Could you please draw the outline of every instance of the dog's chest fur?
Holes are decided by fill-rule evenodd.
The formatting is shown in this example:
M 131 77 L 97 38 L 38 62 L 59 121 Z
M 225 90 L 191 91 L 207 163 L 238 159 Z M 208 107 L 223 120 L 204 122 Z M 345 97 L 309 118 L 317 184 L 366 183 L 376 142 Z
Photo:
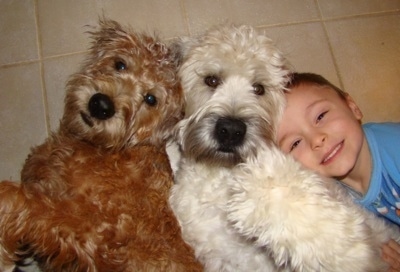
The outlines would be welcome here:
M 141 195 L 153 189 L 168 196 L 168 190 L 172 185 L 172 173 L 166 153 L 162 148 L 146 145 L 129 148 L 116 152 L 112 152 L 100 149 L 86 143 L 63 138 L 50 140 L 35 149 L 26 161 L 22 174 L 23 186 L 40 188 L 34 185 L 42 185 L 41 190 L 47 188 L 49 194 L 57 198 L 70 198 L 83 193 L 86 197 L 94 196 L 109 191 L 124 191 L 124 194 L 136 194 Z M 48 178 L 49 173 L 53 178 Z
M 180 166 L 176 177 L 177 183 L 172 187 L 170 200 L 171 206 L 182 226 L 182 234 L 184 238 L 195 250 L 196 255 L 204 265 L 206 271 L 260 271 L 259 268 L 263 267 L 262 271 L 272 271 L 271 264 L 267 255 L 237 234 L 229 224 L 227 218 L 227 204 L 229 197 L 229 189 L 227 180 L 231 178 L 231 169 L 218 166 L 211 168 L 209 164 L 197 163 L 187 158 L 182 158 Z M 219 256 L 223 258 L 214 258 L 211 256 Z M 240 257 L 236 254 L 240 251 Z
M 96 248 L 94 256 L 103 269 L 110 264 L 114 265 L 119 263 L 120 268 L 125 267 L 120 263 L 125 263 L 129 269 L 143 269 L 134 265 L 144 262 L 151 262 L 162 256 L 168 256 L 172 259 L 180 259 L 179 253 L 171 250 L 170 245 L 174 240 L 178 240 L 180 233 L 174 217 L 167 203 L 170 188 L 173 183 L 172 173 L 166 153 L 162 148 L 151 146 L 137 146 L 114 153 L 108 153 L 85 143 L 62 139 L 51 139 L 41 146 L 34 149 L 27 161 L 22 176 L 29 176 L 32 180 L 23 180 L 22 184 L 35 198 L 34 205 L 38 205 L 39 199 L 41 204 L 34 216 L 38 223 L 33 231 L 42 232 L 40 221 L 50 217 L 54 218 L 55 226 L 63 236 L 76 235 L 75 239 L 79 242 L 90 244 Z M 48 213 L 43 216 L 42 209 L 48 209 Z M 153 254 L 156 247 L 159 255 Z M 106 256 L 107 262 L 101 260 Z M 43 179 L 50 174 L 51 178 Z M 148 245 L 151 240 L 154 245 Z M 164 243 L 168 239 L 171 243 Z M 73 229 L 75 234 L 70 233 Z
M 200 163 L 189 163 L 190 159 L 183 158 L 180 167 L 181 167 L 177 174 L 177 179 L 178 183 L 175 187 L 175 190 L 179 190 L 180 198 L 184 198 L 185 200 L 190 201 L 191 210 L 196 214 L 200 212 L 199 216 L 204 217 L 209 217 L 210 219 L 214 217 L 217 212 L 219 214 L 225 211 L 226 202 L 228 198 L 228 191 L 224 181 L 225 178 L 229 178 L 229 169 L 221 167 L 215 167 L 213 168 L 208 165 Z

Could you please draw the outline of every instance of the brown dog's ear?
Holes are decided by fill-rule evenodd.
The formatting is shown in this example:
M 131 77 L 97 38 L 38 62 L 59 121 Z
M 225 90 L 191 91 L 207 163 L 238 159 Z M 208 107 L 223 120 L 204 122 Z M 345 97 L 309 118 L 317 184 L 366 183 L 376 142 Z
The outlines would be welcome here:
M 99 25 L 101 30 L 106 31 L 109 35 L 109 32 L 112 32 L 114 35 L 114 32 L 121 31 L 123 31 L 123 28 L 119 23 L 104 16 L 100 17 L 99 18 Z M 113 31 L 110 31 L 111 30 Z M 115 31 L 116 30 L 118 31 Z
M 103 16 L 104 17 L 99 17 L 98 26 L 90 26 L 90 30 L 86 32 L 90 35 L 91 41 L 91 46 L 90 48 L 91 54 L 96 56 L 104 51 L 111 50 L 116 47 L 116 43 L 123 43 L 124 41 L 128 44 L 131 44 L 133 42 L 139 44 L 138 39 L 132 39 L 134 31 L 128 26 L 124 26 L 117 22 Z
M 125 30 L 123 28 L 118 22 L 102 17 L 103 18 L 99 18 L 99 26 L 97 30 L 98 31 L 90 32 L 89 31 L 89 35 L 90 33 L 93 40 L 94 47 L 97 42 L 97 48 L 100 44 L 104 43 L 108 43 L 115 39 L 118 39 L 121 35 L 126 36 L 127 34 Z

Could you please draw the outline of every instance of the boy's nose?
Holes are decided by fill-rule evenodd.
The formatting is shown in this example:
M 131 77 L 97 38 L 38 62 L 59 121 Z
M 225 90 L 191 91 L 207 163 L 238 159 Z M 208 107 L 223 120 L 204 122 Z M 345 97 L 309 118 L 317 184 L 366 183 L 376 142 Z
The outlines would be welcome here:
M 319 148 L 323 146 L 326 140 L 327 135 L 324 133 L 315 133 L 315 135 L 313 135 L 311 142 L 311 148 L 314 149 Z

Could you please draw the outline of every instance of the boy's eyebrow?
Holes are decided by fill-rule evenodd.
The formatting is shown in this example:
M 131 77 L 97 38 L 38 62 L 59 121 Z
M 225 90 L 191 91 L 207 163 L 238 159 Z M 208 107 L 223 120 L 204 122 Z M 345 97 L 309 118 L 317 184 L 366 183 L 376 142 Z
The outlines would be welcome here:
M 325 101 L 326 101 L 328 100 L 324 98 L 320 98 L 322 99 L 319 99 L 313 102 L 306 107 L 306 112 L 309 112 L 311 108 L 313 108 L 315 105 Z

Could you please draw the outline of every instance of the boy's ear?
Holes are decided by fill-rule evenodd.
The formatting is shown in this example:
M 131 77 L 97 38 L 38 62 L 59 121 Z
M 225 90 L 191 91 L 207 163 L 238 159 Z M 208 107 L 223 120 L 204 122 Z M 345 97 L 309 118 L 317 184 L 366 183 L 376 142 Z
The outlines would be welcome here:
M 353 113 L 357 120 L 361 120 L 363 118 L 363 114 L 361 110 L 356 103 L 352 97 L 348 94 L 346 96 L 346 102 Z

